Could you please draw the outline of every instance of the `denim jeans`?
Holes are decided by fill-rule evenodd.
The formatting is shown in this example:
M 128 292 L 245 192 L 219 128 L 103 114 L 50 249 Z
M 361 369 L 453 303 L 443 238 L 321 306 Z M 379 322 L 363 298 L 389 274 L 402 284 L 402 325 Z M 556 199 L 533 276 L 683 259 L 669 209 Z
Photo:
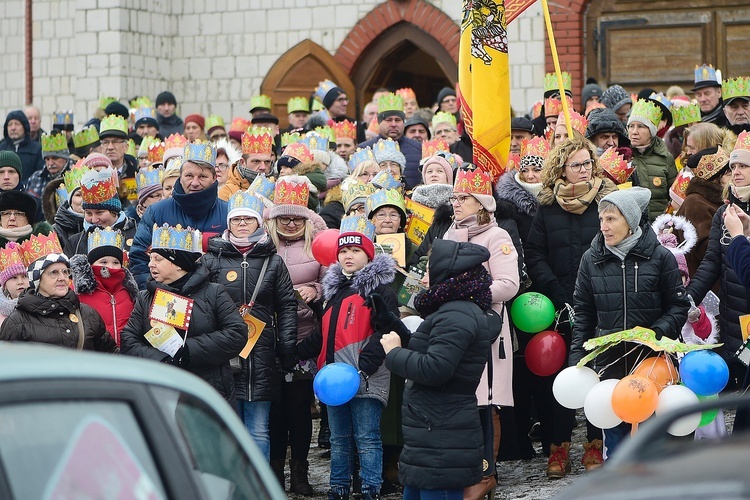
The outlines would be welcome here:
M 348 496 L 350 488 L 353 468 L 354 443 L 359 454 L 361 487 L 362 494 L 378 495 L 382 482 L 382 446 L 380 430 L 380 422 L 383 406 L 381 402 L 372 398 L 354 398 L 350 402 L 340 406 L 328 406 L 328 416 L 331 435 L 331 457 L 330 486 L 332 492 Z
M 620 444 L 625 439 L 630 435 L 632 426 L 629 424 L 624 422 L 613 428 L 603 430 L 604 435 L 603 440 L 604 447 L 603 454 L 604 460 L 611 458 L 613 453 Z
M 270 446 L 269 417 L 271 405 L 271 401 L 251 401 L 237 400 L 237 410 L 240 417 L 251 436 L 265 457 L 270 461 Z
M 460 489 L 454 490 L 450 489 L 436 490 L 430 490 L 420 489 L 405 485 L 403 493 L 403 500 L 463 500 L 464 489 Z

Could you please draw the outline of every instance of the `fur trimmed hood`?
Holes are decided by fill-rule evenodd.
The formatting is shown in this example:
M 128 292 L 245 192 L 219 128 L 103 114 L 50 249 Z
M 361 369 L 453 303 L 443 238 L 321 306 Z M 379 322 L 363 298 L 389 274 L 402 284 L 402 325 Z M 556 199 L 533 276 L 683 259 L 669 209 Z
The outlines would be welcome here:
M 46 221 L 50 224 L 55 224 L 55 216 L 59 208 L 56 202 L 55 192 L 59 186 L 63 184 L 64 180 L 62 176 L 58 178 L 51 180 L 44 188 L 41 201 L 44 216 Z
M 723 204 L 722 189 L 721 185 L 710 181 L 708 181 L 696 176 L 691 179 L 686 190 L 685 195 L 687 196 L 691 194 L 697 194 L 704 197 L 708 202 L 719 206 Z
M 86 255 L 81 254 L 77 254 L 70 258 L 70 265 L 74 290 L 76 294 L 91 294 L 97 289 L 97 282 L 92 267 L 89 263 Z M 130 296 L 135 302 L 138 292 L 138 287 L 129 269 L 123 267 L 125 274 L 123 285 Z
M 422 184 L 417 186 L 413 189 L 411 197 L 414 202 L 419 203 L 433 209 L 437 209 L 441 205 L 448 205 L 451 203 L 447 200 L 453 193 L 453 186 L 448 184 Z
M 381 285 L 393 283 L 395 276 L 395 261 L 389 254 L 377 254 L 374 259 L 359 271 L 350 279 L 344 276 L 340 263 L 336 263 L 329 267 L 328 271 L 322 281 L 324 296 L 326 300 L 330 300 L 335 294 L 345 287 L 350 286 L 362 297 L 366 297 Z
M 514 204 L 520 212 L 532 217 L 536 214 L 539 206 L 539 202 L 535 196 L 521 186 L 515 179 L 516 170 L 512 170 L 502 175 L 497 184 L 495 191 L 496 197 L 500 200 L 506 200 Z

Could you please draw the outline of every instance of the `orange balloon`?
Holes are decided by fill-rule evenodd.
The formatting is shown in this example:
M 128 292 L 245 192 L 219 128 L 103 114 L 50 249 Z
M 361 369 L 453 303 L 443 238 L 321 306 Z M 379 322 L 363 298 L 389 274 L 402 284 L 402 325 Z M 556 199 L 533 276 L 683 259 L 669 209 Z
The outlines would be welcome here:
M 649 357 L 640 362 L 632 372 L 631 375 L 636 375 L 647 378 L 653 381 L 656 384 L 659 394 L 666 386 L 675 384 L 679 382 L 679 372 L 670 359 L 668 359 L 663 356 L 657 356 L 655 357 Z
M 629 423 L 639 423 L 644 421 L 653 414 L 657 406 L 659 394 L 655 383 L 649 379 L 641 376 L 631 375 L 620 380 L 615 387 L 612 394 L 612 408 L 616 415 L 622 420 Z

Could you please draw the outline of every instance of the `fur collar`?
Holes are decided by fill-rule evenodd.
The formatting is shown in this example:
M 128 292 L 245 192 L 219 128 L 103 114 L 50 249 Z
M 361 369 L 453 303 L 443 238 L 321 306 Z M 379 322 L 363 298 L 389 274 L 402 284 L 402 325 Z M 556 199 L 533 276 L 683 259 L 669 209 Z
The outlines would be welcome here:
M 381 285 L 393 283 L 395 276 L 395 262 L 391 256 L 386 254 L 377 254 L 373 260 L 365 266 L 350 279 L 343 275 L 340 263 L 333 264 L 328 270 L 322 282 L 325 300 L 329 300 L 337 293 L 344 288 L 348 286 L 352 287 L 360 296 L 366 297 Z
M 523 213 L 529 216 L 533 217 L 537 211 L 539 203 L 536 197 L 516 182 L 515 177 L 515 171 L 512 170 L 504 174 L 497 183 L 496 192 L 497 198 L 501 200 L 507 200 L 513 203 Z
M 722 186 L 711 181 L 705 180 L 696 176 L 691 179 L 685 193 L 687 196 L 691 194 L 697 194 L 705 198 L 708 202 L 719 206 L 723 204 L 722 191 Z
M 419 203 L 433 209 L 437 209 L 440 205 L 450 205 L 448 199 L 453 193 L 453 186 L 448 184 L 431 184 L 429 185 L 423 184 L 417 186 L 413 189 L 411 197 L 414 202 Z
M 82 254 L 77 254 L 70 258 L 70 264 L 74 289 L 76 294 L 91 294 L 97 289 L 97 282 L 91 265 L 88 263 L 87 256 Z M 123 285 L 131 298 L 135 301 L 138 291 L 138 287 L 129 269 L 125 268 L 125 277 Z

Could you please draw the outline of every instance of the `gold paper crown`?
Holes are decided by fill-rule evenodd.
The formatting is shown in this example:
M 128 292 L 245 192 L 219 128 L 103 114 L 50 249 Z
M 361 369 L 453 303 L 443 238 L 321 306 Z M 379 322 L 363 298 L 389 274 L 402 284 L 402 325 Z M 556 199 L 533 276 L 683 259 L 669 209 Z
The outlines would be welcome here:
M 377 153 L 380 152 L 381 153 L 391 151 L 400 152 L 400 146 L 398 142 L 393 140 L 393 139 L 389 137 L 386 139 L 381 139 L 376 142 L 373 146 L 373 151 L 377 159 Z
M 375 240 L 375 233 L 376 229 L 373 223 L 363 215 L 343 216 L 340 223 L 340 233 L 353 232 L 361 233 L 371 240 Z
M 287 177 L 281 176 L 276 183 L 273 198 L 275 205 L 298 205 L 307 208 L 310 189 L 306 182 L 297 182 L 289 181 Z
M 186 137 L 181 134 L 173 133 L 165 139 L 165 149 L 167 150 L 175 148 L 185 149 L 184 148 L 188 141 Z
M 439 152 L 449 152 L 450 148 L 447 142 L 443 139 L 437 139 L 430 141 L 422 141 L 422 160 L 433 156 Z
M 218 115 L 209 115 L 206 121 L 206 132 L 210 131 L 214 128 L 219 127 L 225 128 L 225 123 L 222 117 Z
M 281 147 L 283 148 L 297 142 L 302 138 L 299 132 L 290 133 L 286 132 L 281 135 Z
M 678 204 L 682 203 L 686 196 L 686 191 L 690 182 L 694 175 L 693 173 L 688 171 L 690 169 L 683 169 L 677 176 L 670 189 L 670 198 Z
M 126 154 L 131 156 L 133 157 L 137 157 L 137 147 L 134 140 L 132 139 L 128 139 L 127 142 L 127 149 Z
M 588 124 L 588 120 L 583 116 L 571 109 L 569 109 L 569 112 L 571 120 L 571 127 L 582 135 L 586 135 L 585 134 Z M 557 126 L 566 125 L 564 113 L 560 113 L 558 116 Z
M 557 116 L 563 111 L 563 107 L 561 99 L 556 98 L 546 98 L 544 102 L 544 109 L 545 117 L 552 116 Z M 569 110 L 573 110 L 573 105 L 572 98 L 566 95 L 565 97 L 568 103 Z
M 275 182 L 267 178 L 265 174 L 258 174 L 247 190 L 248 193 L 257 195 L 272 201 L 274 200 Z
M 288 113 L 294 113 L 299 112 L 310 113 L 310 108 L 308 99 L 304 97 L 293 97 L 289 99 L 287 106 Z
M 264 202 L 262 198 L 256 195 L 257 193 L 250 191 L 245 191 L 239 190 L 232 194 L 227 201 L 228 203 L 228 212 L 231 212 L 236 209 L 243 208 L 252 210 L 262 216 L 264 209 Z
M 454 185 L 454 192 L 484 195 L 492 195 L 492 181 L 490 175 L 478 168 L 470 169 L 459 168 L 457 172 L 456 179 Z
M 370 180 L 371 184 L 377 188 L 382 189 L 395 189 L 399 190 L 402 188 L 402 184 L 392 175 L 389 169 L 384 169 L 379 172 Z
M 131 108 L 139 109 L 140 108 L 154 108 L 154 104 L 150 98 L 146 96 L 137 97 L 129 102 Z
M 438 124 L 442 123 L 446 123 L 450 124 L 454 128 L 456 128 L 457 122 L 455 115 L 445 112 L 439 111 L 432 117 L 432 127 L 435 128 Z
M 191 252 L 201 252 L 202 239 L 201 232 L 190 227 L 184 228 L 179 224 L 173 227 L 166 223 L 161 226 L 154 224 L 153 229 L 151 247 L 153 249 L 158 248 L 174 250 L 179 250 Z
M 701 66 L 696 65 L 694 73 L 694 82 L 697 86 L 697 84 L 703 82 L 708 81 L 712 82 L 715 86 L 719 84 L 719 80 L 716 68 L 715 70 L 711 64 L 707 65 L 705 64 Z
M 20 245 L 14 242 L 8 242 L 0 251 L 0 271 L 4 271 L 12 266 L 20 266 L 26 269 L 26 266 L 23 261 Z
M 729 161 L 729 156 L 723 148 L 719 147 L 717 153 L 703 155 L 699 161 L 698 166 L 693 171 L 696 176 L 702 179 L 707 180 L 714 176 L 727 166 Z
M 81 187 L 81 180 L 83 175 L 87 173 L 89 169 L 84 166 L 75 166 L 70 169 L 64 172 L 63 177 L 66 190 L 68 194 L 72 193 L 77 188 Z
M 273 134 L 271 130 L 265 127 L 251 126 L 242 136 L 242 154 L 271 154 L 273 145 Z
M 544 92 L 555 91 L 559 91 L 558 81 L 557 80 L 556 73 L 546 73 L 544 79 Z M 572 77 L 570 73 L 562 71 L 561 74 L 562 74 L 563 84 L 564 90 L 568 92 L 572 92 Z
M 311 151 L 328 151 L 329 145 L 329 139 L 326 137 L 318 134 L 314 132 L 310 132 L 305 135 L 298 143 L 306 146 Z
M 398 209 L 402 213 L 402 218 L 406 219 L 406 209 L 403 196 L 396 189 L 379 189 L 369 196 L 368 197 L 365 204 L 366 214 L 368 218 L 371 218 L 372 214 L 380 208 L 384 206 L 392 206 Z
M 91 126 L 85 127 L 80 131 L 73 134 L 73 140 L 75 148 L 81 148 L 93 144 L 99 140 L 99 136 L 98 132 L 95 127 Z
M 65 111 L 55 111 L 53 114 L 54 125 L 60 126 L 67 125 L 73 125 L 74 119 L 74 115 L 72 110 Z
M 361 163 L 365 161 L 373 161 L 377 163 L 375 156 L 371 148 L 365 146 L 364 150 L 359 148 L 351 155 L 348 163 L 351 170 L 353 170 Z
M 399 95 L 392 93 L 386 93 L 388 94 L 381 95 L 378 99 L 378 112 L 381 113 L 391 111 L 398 111 L 403 112 L 404 108 L 403 103 L 403 98 Z
M 662 111 L 659 106 L 650 100 L 638 99 L 634 104 L 631 111 L 631 117 L 639 117 L 647 120 L 657 128 L 662 118 Z
M 370 183 L 366 184 L 358 181 L 348 185 L 347 189 L 342 192 L 342 200 L 345 210 L 349 210 L 356 199 L 360 198 L 364 200 L 375 191 L 375 187 Z
M 165 152 L 165 143 L 157 140 L 157 141 L 153 143 L 148 146 L 148 152 L 147 161 L 151 163 L 161 163 Z
M 194 141 L 191 141 L 186 144 L 183 151 L 183 162 L 193 161 L 207 163 L 214 167 L 216 163 L 217 150 L 214 145 L 209 141 L 201 141 L 199 138 Z
M 300 142 L 296 142 L 286 147 L 283 152 L 283 156 L 293 157 L 298 160 L 302 163 L 308 163 L 314 161 L 314 156 L 307 146 Z
M 118 196 L 118 191 L 119 183 L 117 171 L 108 167 L 100 171 L 88 170 L 81 178 L 81 193 L 84 203 L 91 204 L 99 204 L 112 199 Z
M 722 98 L 725 102 L 730 99 L 738 97 L 750 98 L 750 77 L 738 77 L 731 79 L 727 79 L 722 82 Z
M 395 91 L 396 95 L 401 96 L 403 100 L 412 99 L 416 100 L 416 95 L 413 89 L 409 88 L 402 88 Z
M 112 114 L 105 117 L 102 120 L 100 124 L 100 130 L 99 135 L 102 136 L 106 132 L 111 131 L 115 131 L 120 132 L 126 136 L 128 132 L 128 124 L 126 120 L 121 116 Z
M 544 137 L 534 136 L 532 139 L 523 139 L 521 146 L 521 157 L 530 156 L 535 156 L 543 158 L 546 158 L 550 151 L 550 146 L 548 141 Z
M 140 168 L 136 175 L 136 181 L 137 191 L 147 186 L 156 185 L 161 185 L 164 175 L 164 167 L 156 167 L 156 168 L 149 166 L 150 167 Z
M 235 117 L 231 123 L 230 131 L 239 131 L 244 132 L 253 125 L 252 124 L 251 121 L 241 117 Z
M 33 235 L 27 240 L 23 242 L 20 246 L 21 255 L 23 260 L 23 264 L 27 267 L 38 259 L 43 258 L 51 254 L 63 254 L 62 248 L 56 233 L 53 232 L 48 235 Z
M 99 109 L 103 110 L 110 104 L 118 101 L 118 99 L 114 97 L 101 97 L 99 101 Z
M 51 134 L 43 134 L 41 138 L 42 147 L 42 151 L 47 153 L 52 152 L 56 152 L 67 151 L 67 139 L 65 134 L 61 133 L 55 133 Z
M 702 118 L 701 119 L 700 106 L 696 103 L 690 103 L 683 106 L 673 106 L 672 110 L 673 122 L 674 127 L 677 127 L 701 122 Z
M 272 108 L 272 102 L 270 97 L 263 94 L 252 96 L 250 102 L 251 112 L 257 108 L 261 108 L 271 110 Z
M 121 250 L 123 249 L 123 240 L 124 240 L 122 232 L 118 229 L 113 229 L 109 227 L 103 229 L 98 227 L 88 235 L 88 252 L 96 248 L 107 246 L 115 247 Z
M 356 141 L 357 130 L 356 129 L 356 123 L 347 120 L 343 120 L 339 122 L 334 122 L 332 126 L 334 139 L 343 138 L 351 139 Z
M 623 156 L 618 153 L 615 148 L 608 148 L 599 158 L 599 163 L 605 172 L 613 182 L 618 185 L 625 183 L 636 168 L 633 164 L 629 165 Z

